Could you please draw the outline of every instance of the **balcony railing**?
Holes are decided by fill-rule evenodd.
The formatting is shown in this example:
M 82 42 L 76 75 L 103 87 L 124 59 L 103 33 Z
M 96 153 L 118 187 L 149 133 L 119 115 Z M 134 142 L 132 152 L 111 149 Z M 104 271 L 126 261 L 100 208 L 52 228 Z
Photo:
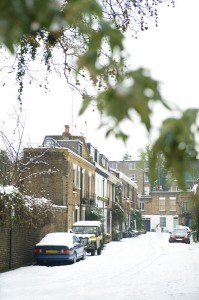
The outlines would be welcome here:
M 95 201 L 95 193 L 91 193 L 85 192 L 84 194 L 83 192 L 81 203 L 87 205 L 94 206 L 96 204 Z

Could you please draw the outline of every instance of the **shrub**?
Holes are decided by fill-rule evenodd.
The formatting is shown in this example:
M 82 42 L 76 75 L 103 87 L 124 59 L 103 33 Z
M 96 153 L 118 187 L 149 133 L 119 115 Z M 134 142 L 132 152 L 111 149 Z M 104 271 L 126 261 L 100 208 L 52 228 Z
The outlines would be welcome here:
M 85 216 L 86 220 L 94 220 L 103 222 L 104 218 L 103 212 L 101 208 L 95 207 L 93 208 L 88 208 L 87 207 Z
M 18 189 L 12 186 L 0 186 L 0 226 L 10 226 L 11 222 L 16 225 L 28 227 L 39 227 L 51 223 L 54 216 L 52 202 L 44 198 L 40 198 L 40 199 L 22 195 L 18 190 Z

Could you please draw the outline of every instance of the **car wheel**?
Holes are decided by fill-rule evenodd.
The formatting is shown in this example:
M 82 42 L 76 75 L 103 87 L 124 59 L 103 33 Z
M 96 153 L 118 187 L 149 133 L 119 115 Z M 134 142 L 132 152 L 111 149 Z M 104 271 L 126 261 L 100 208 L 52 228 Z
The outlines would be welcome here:
M 77 261 L 77 256 L 76 252 L 74 252 L 73 263 L 76 263 Z
M 87 254 L 85 250 L 84 250 L 82 258 L 82 260 L 85 260 L 87 256 Z
M 92 249 L 91 252 L 91 256 L 95 256 L 95 249 Z
M 97 249 L 97 255 L 101 255 L 101 247 Z

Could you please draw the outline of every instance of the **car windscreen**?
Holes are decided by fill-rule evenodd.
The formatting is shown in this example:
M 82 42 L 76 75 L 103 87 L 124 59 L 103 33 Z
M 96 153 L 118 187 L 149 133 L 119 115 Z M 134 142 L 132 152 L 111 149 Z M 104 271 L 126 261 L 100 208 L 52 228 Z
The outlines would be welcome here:
M 77 234 L 97 234 L 97 227 L 91 226 L 73 226 L 73 232 Z
M 175 228 L 174 233 L 185 233 L 186 234 L 187 233 L 186 229 L 176 229 Z

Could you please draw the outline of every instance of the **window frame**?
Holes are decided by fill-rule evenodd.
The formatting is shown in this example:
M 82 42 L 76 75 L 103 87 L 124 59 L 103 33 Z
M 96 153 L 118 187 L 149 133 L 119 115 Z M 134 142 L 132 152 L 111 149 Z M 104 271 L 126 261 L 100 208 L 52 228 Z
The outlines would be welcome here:
M 166 217 L 161 216 L 160 219 L 160 227 L 166 228 Z
M 159 197 L 159 211 L 166 211 L 166 198 L 164 197 Z M 164 205 L 163 203 L 164 200 Z

